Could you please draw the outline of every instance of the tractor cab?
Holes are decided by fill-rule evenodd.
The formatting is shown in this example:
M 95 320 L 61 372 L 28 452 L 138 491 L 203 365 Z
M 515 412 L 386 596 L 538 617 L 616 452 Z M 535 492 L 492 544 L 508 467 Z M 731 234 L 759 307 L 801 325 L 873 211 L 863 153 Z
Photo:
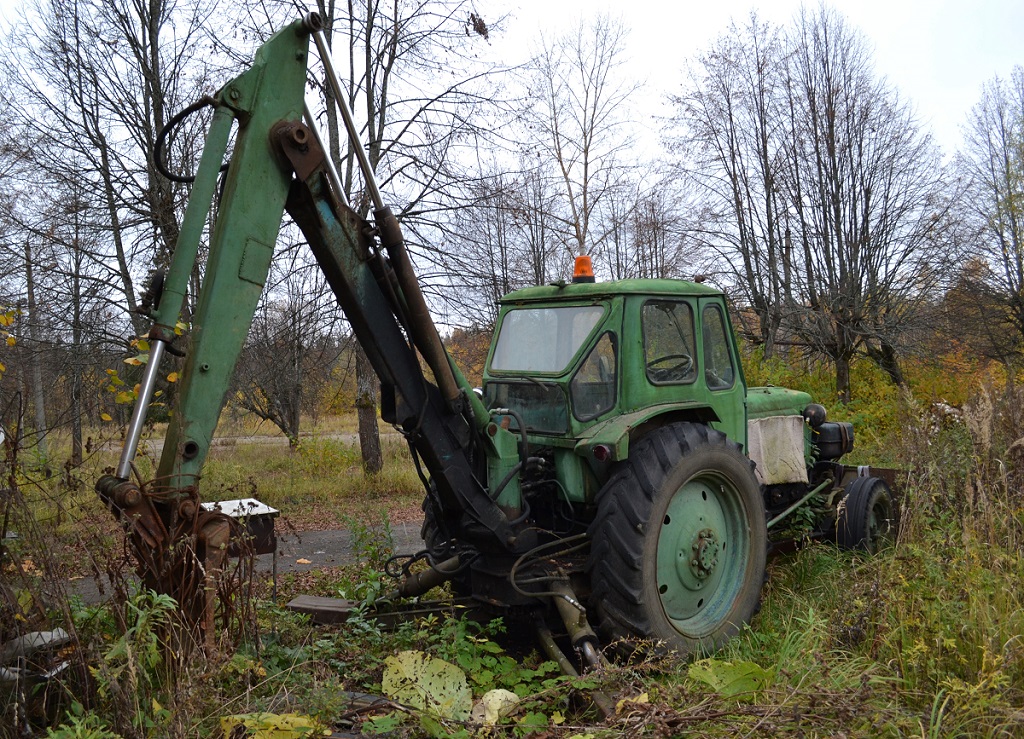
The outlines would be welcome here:
M 580 441 L 602 433 L 609 424 L 628 436 L 631 429 L 656 423 L 691 420 L 711 424 L 741 444 L 745 444 L 744 379 L 722 293 L 699 284 L 674 280 L 624 280 L 612 282 L 559 284 L 520 290 L 503 297 L 495 335 L 484 374 L 484 397 L 490 408 L 508 408 L 513 430 L 522 422 L 527 433 L 541 443 L 557 439 Z M 613 448 L 611 458 L 620 456 Z

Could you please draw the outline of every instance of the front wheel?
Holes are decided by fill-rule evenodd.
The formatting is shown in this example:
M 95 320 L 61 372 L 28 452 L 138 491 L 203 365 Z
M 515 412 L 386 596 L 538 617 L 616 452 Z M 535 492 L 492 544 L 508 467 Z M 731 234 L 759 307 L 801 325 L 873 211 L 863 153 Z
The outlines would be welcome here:
M 657 429 L 636 444 L 599 494 L 597 515 L 591 526 L 592 550 L 588 563 L 598 627 L 608 639 L 655 640 L 680 653 L 709 652 L 718 648 L 752 617 L 758 608 L 765 569 L 767 537 L 763 500 L 749 459 L 723 434 L 701 424 L 677 423 Z
M 895 535 L 895 519 L 891 491 L 883 479 L 872 477 L 858 477 L 849 485 L 845 496 L 840 505 L 836 525 L 837 542 L 843 549 L 861 550 L 871 554 L 877 553 L 893 542 Z

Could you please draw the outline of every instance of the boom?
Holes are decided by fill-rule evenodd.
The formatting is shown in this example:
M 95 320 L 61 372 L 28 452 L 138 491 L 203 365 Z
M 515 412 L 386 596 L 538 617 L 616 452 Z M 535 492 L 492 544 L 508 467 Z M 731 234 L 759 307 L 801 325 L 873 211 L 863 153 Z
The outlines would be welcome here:
M 129 527 L 148 586 L 173 594 L 197 623 L 210 617 L 209 603 L 198 592 L 208 570 L 218 570 L 231 533 L 228 517 L 201 510 L 197 487 L 226 393 L 264 286 L 285 208 L 298 224 L 381 382 L 385 419 L 399 426 L 427 473 L 428 502 L 441 526 L 458 525 L 463 538 L 486 550 L 503 551 L 517 547 L 509 516 L 519 515 L 518 486 L 506 484 L 500 506 L 488 493 L 488 476 L 502 478 L 516 462 L 516 438 L 495 424 L 446 354 L 421 293 L 395 216 L 382 202 L 364 157 L 364 175 L 377 201 L 372 225 L 359 216 L 345 201 L 315 130 L 302 121 L 309 38 L 316 34 L 323 51 L 320 16 L 312 14 L 275 34 L 259 51 L 251 68 L 220 90 L 210 102 L 215 112 L 163 292 L 154 301 L 150 356 L 117 473 L 100 479 L 96 488 Z M 174 328 L 178 321 L 233 121 L 239 126 L 220 199 L 176 404 L 154 482 L 144 485 L 130 481 L 129 472 L 164 351 L 176 351 Z M 421 370 L 419 354 L 426 358 L 434 383 Z

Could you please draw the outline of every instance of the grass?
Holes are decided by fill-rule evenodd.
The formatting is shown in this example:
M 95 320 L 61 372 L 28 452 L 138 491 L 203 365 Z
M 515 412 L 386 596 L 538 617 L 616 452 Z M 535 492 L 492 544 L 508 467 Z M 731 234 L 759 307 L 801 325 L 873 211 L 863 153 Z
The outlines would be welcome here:
M 56 736 L 204 736 L 216 733 L 221 715 L 298 711 L 338 728 L 389 729 L 393 736 L 471 736 L 462 722 L 438 722 L 419 712 L 390 707 L 356 710 L 352 692 L 378 693 L 388 658 L 401 649 L 415 649 L 467 667 L 477 698 L 490 686 L 520 686 L 524 700 L 493 736 L 696 736 L 1019 737 L 1024 726 L 1024 392 L 986 387 L 965 407 L 962 422 L 937 421 L 907 398 L 889 412 L 906 419 L 900 433 L 887 442 L 909 473 L 901 500 L 901 532 L 894 547 L 871 558 L 815 544 L 770 562 L 762 609 L 749 628 L 695 669 L 665 656 L 618 664 L 576 683 L 554 678 L 521 642 L 507 641 L 491 627 L 481 629 L 441 616 L 405 624 L 396 635 L 358 616 L 342 628 L 315 628 L 262 598 L 255 600 L 260 638 L 171 668 L 153 665 L 152 628 L 133 620 L 130 608 L 101 612 L 67 601 L 35 609 L 22 594 L 42 591 L 61 567 L 52 541 L 76 536 L 91 553 L 95 541 L 84 541 L 83 527 L 95 527 L 112 553 L 120 547 L 120 535 L 85 483 L 79 488 L 51 480 L 21 486 L 26 535 L 3 580 L 27 622 L 52 625 L 58 622 L 77 631 L 81 664 L 105 665 L 92 692 L 70 686 L 82 706 L 62 704 L 51 725 L 63 716 L 65 733 Z M 312 522 L 329 519 L 353 528 L 361 542 L 360 564 L 282 580 L 282 591 L 356 596 L 381 585 L 379 567 L 389 552 L 385 529 L 370 535 L 383 507 L 393 513 L 419 507 L 420 487 L 409 459 L 399 444 L 386 443 L 386 473 L 367 479 L 352 444 L 316 433 L 290 452 L 286 446 L 239 444 L 213 449 L 202 488 L 206 499 L 254 495 L 294 517 Z M 596 686 L 620 701 L 618 714 L 604 722 L 581 697 Z M 748 670 L 759 677 L 749 688 L 734 694 L 709 678 Z M 95 690 L 134 671 L 136 691 Z M 75 474 L 85 481 L 110 461 L 95 454 L 91 468 Z M 108 565 L 104 556 L 89 554 L 99 568 Z

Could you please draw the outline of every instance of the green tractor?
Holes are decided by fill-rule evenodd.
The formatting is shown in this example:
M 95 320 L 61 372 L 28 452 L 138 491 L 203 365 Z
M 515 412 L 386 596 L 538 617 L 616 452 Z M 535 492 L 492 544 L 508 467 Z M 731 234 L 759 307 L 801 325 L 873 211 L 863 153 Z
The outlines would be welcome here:
M 356 152 L 364 154 L 340 83 L 333 74 L 319 16 L 312 14 L 280 31 L 263 45 L 249 70 L 170 122 L 209 104 L 215 111 L 172 263 L 148 294 L 150 356 L 117 470 L 97 481 L 97 491 L 126 527 L 145 584 L 177 599 L 184 621 L 211 636 L 226 558 L 241 547 L 234 519 L 200 504 L 201 474 L 233 372 L 264 285 L 284 211 L 297 223 L 381 383 L 381 415 L 405 436 L 424 484 L 424 568 L 406 566 L 396 596 L 418 596 L 446 580 L 478 610 L 532 621 L 550 654 L 555 654 L 550 623 L 561 624 L 586 663 L 599 664 L 601 641 L 654 640 L 683 653 L 714 650 L 751 618 L 758 606 L 767 555 L 782 527 L 873 551 L 892 533 L 892 501 L 887 483 L 866 468 L 848 468 L 838 461 L 853 448 L 852 426 L 828 421 L 808 395 L 781 388 L 747 388 L 723 294 L 702 285 L 670 279 L 596 283 L 584 259 L 574 282 L 520 290 L 503 298 L 481 392 L 468 383 L 445 350 L 424 299 L 395 215 L 384 204 L 364 155 L 360 162 L 373 212 L 368 221 L 349 206 L 304 98 L 310 38 L 315 40 Z M 185 355 L 175 405 L 155 478 L 148 482 L 130 479 L 134 457 L 165 351 Z M 214 195 L 219 201 L 197 305 L 186 339 L 176 331 Z M 332 607 L 300 599 L 291 606 L 324 616 Z M 223 182 L 216 181 L 235 124 L 235 142 Z
M 846 468 L 838 460 L 853 448 L 852 424 L 831 422 L 806 393 L 772 387 L 748 389 L 723 294 L 704 285 L 676 280 L 628 280 L 600 283 L 587 280 L 520 290 L 504 296 L 484 375 L 483 398 L 490 411 L 521 438 L 524 462 L 498 494 L 511 513 L 562 537 L 584 533 L 590 548 L 577 588 L 596 615 L 595 627 L 607 639 L 655 639 L 683 652 L 717 648 L 757 611 L 771 530 L 802 508 L 803 536 L 832 537 L 844 546 L 874 551 L 892 534 L 893 514 L 889 485 L 863 468 Z

